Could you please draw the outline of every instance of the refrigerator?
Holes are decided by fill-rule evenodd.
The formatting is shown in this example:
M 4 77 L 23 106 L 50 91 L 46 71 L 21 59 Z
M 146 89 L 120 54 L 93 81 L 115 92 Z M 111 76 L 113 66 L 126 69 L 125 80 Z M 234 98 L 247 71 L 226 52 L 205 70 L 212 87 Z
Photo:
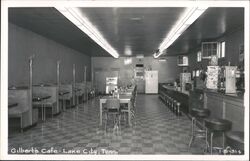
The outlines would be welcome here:
M 148 94 L 157 94 L 158 92 L 158 71 L 145 71 L 145 93 Z

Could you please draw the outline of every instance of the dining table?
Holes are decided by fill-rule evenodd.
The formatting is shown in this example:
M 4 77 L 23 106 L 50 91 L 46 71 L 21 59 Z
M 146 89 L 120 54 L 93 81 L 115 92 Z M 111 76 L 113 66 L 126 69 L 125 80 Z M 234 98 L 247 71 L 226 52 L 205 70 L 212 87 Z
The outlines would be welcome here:
M 79 96 L 81 95 L 81 91 L 83 91 L 79 88 L 75 88 L 75 93 L 76 99 L 75 97 L 76 101 L 75 99 L 75 105 L 78 106 L 79 102 Z
M 40 106 L 42 109 L 42 120 L 45 121 L 46 119 L 46 109 L 44 105 L 46 100 L 52 97 L 48 95 L 33 95 L 32 100 L 33 104 L 36 105 L 42 105 Z
M 8 108 L 11 108 L 19 106 L 18 105 L 18 103 L 14 102 L 9 102 L 8 104 Z
M 60 90 L 59 93 L 59 97 L 62 101 L 62 110 L 65 111 L 66 109 L 66 99 L 63 97 L 71 92 L 67 91 L 68 90 Z
M 119 98 L 118 99 L 120 100 L 120 104 L 127 104 L 128 106 L 128 112 L 129 110 L 130 111 L 131 105 L 131 100 L 130 102 L 132 95 L 123 94 L 119 94 Z M 112 99 L 115 97 L 111 96 L 104 96 L 100 98 L 100 107 L 99 105 L 100 109 L 99 113 L 100 119 L 100 126 L 102 126 L 102 116 L 103 108 L 103 104 L 105 104 L 108 99 Z M 131 125 L 131 113 L 129 112 L 128 115 L 128 123 L 130 127 Z

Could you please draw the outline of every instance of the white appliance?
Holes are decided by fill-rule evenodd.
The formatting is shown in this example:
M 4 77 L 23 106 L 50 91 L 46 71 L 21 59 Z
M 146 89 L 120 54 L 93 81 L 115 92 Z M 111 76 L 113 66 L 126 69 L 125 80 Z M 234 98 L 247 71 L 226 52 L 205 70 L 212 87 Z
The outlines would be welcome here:
M 225 93 L 236 93 L 236 73 L 237 67 L 235 66 L 225 66 L 225 75 L 224 73 L 225 77 Z
M 156 94 L 158 93 L 158 71 L 145 71 L 145 93 Z
M 109 94 L 113 91 L 119 87 L 117 87 L 118 79 L 117 77 L 116 77 L 106 77 L 106 94 Z

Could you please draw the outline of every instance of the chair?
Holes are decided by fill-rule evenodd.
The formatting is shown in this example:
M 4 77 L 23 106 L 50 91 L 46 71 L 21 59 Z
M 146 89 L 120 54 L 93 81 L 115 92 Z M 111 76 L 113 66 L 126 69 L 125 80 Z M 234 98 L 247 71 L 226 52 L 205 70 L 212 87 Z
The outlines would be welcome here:
M 110 115 L 113 118 L 114 130 L 118 130 L 118 129 L 120 126 L 120 100 L 116 98 L 110 98 L 112 99 L 107 99 L 106 104 L 107 108 L 106 115 L 106 127 L 108 123 L 108 122 Z
M 130 109 L 130 110 L 129 112 L 128 106 L 121 106 L 121 113 L 124 117 L 125 120 L 125 114 L 128 114 L 130 111 L 131 117 L 131 118 L 135 118 L 135 98 L 133 95 L 130 100 L 130 106 L 131 104 Z

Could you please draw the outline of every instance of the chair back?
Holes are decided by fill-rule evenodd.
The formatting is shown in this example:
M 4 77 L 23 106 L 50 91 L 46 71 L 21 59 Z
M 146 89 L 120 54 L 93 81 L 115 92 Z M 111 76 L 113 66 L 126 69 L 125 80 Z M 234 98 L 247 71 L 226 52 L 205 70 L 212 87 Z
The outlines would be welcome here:
M 107 99 L 107 101 L 106 101 L 108 112 L 110 110 L 115 111 L 113 110 L 119 111 L 120 107 L 120 100 L 115 98 L 111 98 L 113 99 Z

